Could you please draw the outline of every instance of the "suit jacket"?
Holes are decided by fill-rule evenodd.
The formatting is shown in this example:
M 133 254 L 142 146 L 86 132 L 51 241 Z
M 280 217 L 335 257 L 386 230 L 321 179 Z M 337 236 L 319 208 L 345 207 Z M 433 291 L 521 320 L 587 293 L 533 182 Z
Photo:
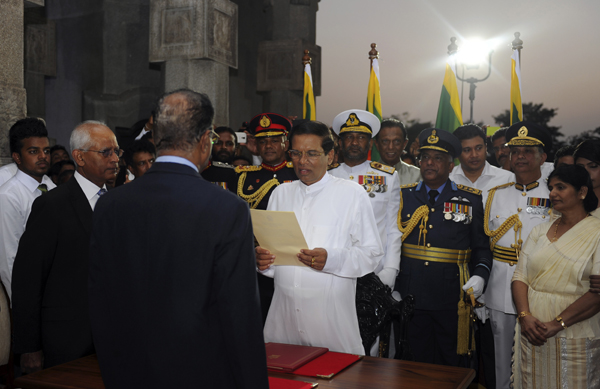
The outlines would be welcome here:
M 102 375 L 107 388 L 149 387 L 267 388 L 266 359 L 259 305 L 252 229 L 248 205 L 231 193 L 205 180 L 191 168 L 182 164 L 157 162 L 141 177 L 104 195 L 96 205 L 90 249 L 89 293 L 92 328 Z
M 426 188 L 423 182 L 403 186 L 401 190 L 402 194 L 403 206 L 400 211 L 403 223 L 409 220 L 416 209 L 425 204 L 430 208 L 427 223 L 426 245 L 438 248 L 461 250 L 472 249 L 469 266 L 471 275 L 480 275 L 487 283 L 492 265 L 492 261 L 488 238 L 485 234 L 483 226 L 483 209 L 481 194 L 473 193 L 480 191 L 456 185 L 449 179 L 434 205 L 429 204 Z M 456 310 L 460 297 L 460 273 L 457 263 L 446 263 L 409 258 L 402 254 L 397 287 L 402 296 L 411 294 L 415 296 L 416 309 L 429 310 Z M 467 223 L 461 219 L 446 216 L 446 204 L 451 209 L 453 203 L 466 205 L 470 208 L 471 222 Z M 419 242 L 420 221 L 402 244 L 423 245 L 423 241 Z
M 20 240 L 12 275 L 13 295 L 14 352 L 24 353 L 44 350 L 44 368 L 76 359 L 94 352 L 88 313 L 87 284 L 89 242 L 93 212 L 87 199 L 76 179 L 72 178 L 65 184 L 39 197 L 34 201 L 25 231 Z

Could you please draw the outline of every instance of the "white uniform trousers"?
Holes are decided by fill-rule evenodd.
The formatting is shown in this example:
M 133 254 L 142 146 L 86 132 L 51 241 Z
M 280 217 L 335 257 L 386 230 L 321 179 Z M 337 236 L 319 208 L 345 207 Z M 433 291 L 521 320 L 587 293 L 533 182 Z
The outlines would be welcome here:
M 509 389 L 510 385 L 512 349 L 514 340 L 514 335 L 517 315 L 513 314 L 508 314 L 493 309 L 489 309 L 489 317 L 492 327 L 491 326 L 494 339 L 495 359 L 496 389 Z

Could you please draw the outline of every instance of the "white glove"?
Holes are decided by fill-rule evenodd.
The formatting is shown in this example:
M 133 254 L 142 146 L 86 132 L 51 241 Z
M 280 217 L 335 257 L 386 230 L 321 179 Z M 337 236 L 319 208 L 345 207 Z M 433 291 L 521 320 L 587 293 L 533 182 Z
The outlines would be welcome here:
M 394 290 L 395 282 L 398 271 L 399 270 L 397 270 L 393 268 L 387 267 L 383 269 L 382 269 L 377 275 L 383 284 L 387 285 L 392 291 Z
M 484 279 L 480 276 L 474 275 L 465 284 L 462 289 L 466 292 L 469 288 L 473 288 L 474 297 L 477 299 L 478 298 L 482 295 L 484 287 L 485 287 L 485 283 Z
M 489 310 L 487 307 L 483 306 L 482 307 L 474 308 L 474 311 L 476 315 L 482 323 L 485 323 L 486 321 L 489 317 Z

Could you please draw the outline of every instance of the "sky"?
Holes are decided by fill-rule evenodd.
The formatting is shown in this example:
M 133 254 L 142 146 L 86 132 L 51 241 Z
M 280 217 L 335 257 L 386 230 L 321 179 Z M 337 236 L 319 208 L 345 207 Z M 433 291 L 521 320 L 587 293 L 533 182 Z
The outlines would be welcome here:
M 316 97 L 317 119 L 330 125 L 337 114 L 348 109 L 365 109 L 370 63 L 368 57 L 371 43 L 378 43 L 383 117 L 408 112 L 410 118 L 435 122 L 444 74 L 450 37 L 456 37 L 459 49 L 467 40 L 477 38 L 490 42 L 494 49 L 491 76 L 477 85 L 474 107 L 474 121 L 496 126 L 492 117 L 509 108 L 510 98 L 511 43 L 515 32 L 520 32 L 523 43 L 521 54 L 522 102 L 543 103 L 545 108 L 559 108 L 550 125 L 559 126 L 565 136 L 600 127 L 600 23 L 596 20 L 600 12 L 600 2 L 595 0 L 532 0 L 528 1 L 454 0 L 320 0 L 317 15 L 317 43 L 322 49 L 322 85 L 321 96 Z M 465 82 L 462 111 L 464 122 L 469 120 L 469 85 Z M 465 77 L 483 78 L 487 72 L 487 63 L 478 70 L 465 70 Z M 461 82 L 457 81 L 461 98 Z

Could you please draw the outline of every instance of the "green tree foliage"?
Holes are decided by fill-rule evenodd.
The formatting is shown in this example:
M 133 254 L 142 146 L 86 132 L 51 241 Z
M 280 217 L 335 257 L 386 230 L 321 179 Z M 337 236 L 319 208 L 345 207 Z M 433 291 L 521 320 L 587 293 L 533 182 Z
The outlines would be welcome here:
M 413 141 L 417 138 L 419 133 L 425 129 L 430 128 L 435 126 L 431 121 L 422 122 L 417 118 L 410 118 L 410 114 L 407 112 L 405 112 L 400 115 L 396 114 L 391 115 L 391 118 L 401 121 L 405 124 L 409 141 L 407 144 L 407 150 Z
M 596 127 L 598 128 L 592 130 L 592 129 L 585 131 L 579 134 L 570 136 L 566 138 L 565 144 L 577 146 L 577 145 L 585 140 L 592 139 L 600 139 L 600 127 Z
M 543 103 L 537 104 L 531 102 L 523 104 L 523 114 L 524 120 L 530 121 L 538 124 L 546 129 L 551 134 L 553 143 L 551 155 L 552 157 L 555 151 L 568 143 L 557 139 L 565 136 L 560 131 L 560 127 L 549 125 L 549 122 L 556 116 L 558 108 L 544 108 Z M 510 127 L 510 113 L 508 109 L 498 115 L 493 117 L 495 122 L 502 127 Z

